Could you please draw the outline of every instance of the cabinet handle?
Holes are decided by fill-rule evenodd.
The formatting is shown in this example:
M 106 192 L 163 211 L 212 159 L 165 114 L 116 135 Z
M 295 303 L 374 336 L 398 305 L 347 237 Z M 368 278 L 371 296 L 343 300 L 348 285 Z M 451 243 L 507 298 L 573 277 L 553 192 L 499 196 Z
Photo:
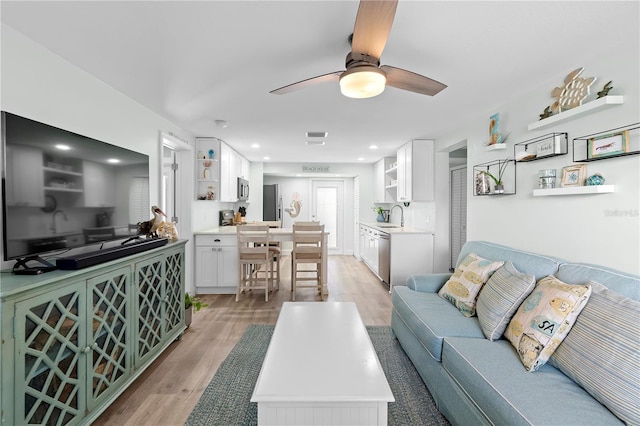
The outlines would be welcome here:
M 93 350 L 97 349 L 98 347 L 97 341 L 90 346 L 88 346 L 82 349 L 81 350 L 80 352 L 84 354 L 86 354 Z
M 218 252 L 222 252 L 224 250 L 222 248 L 218 248 Z
M 218 239 L 214 239 L 214 242 L 219 242 L 222 240 Z

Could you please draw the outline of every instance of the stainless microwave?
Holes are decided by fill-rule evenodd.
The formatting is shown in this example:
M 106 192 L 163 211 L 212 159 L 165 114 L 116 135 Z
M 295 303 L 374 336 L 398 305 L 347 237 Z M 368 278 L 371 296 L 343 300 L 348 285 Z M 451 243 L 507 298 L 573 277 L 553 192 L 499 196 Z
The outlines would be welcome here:
M 237 197 L 239 201 L 247 201 L 249 197 L 249 181 L 243 178 L 238 177 L 237 182 L 238 180 L 237 187 Z

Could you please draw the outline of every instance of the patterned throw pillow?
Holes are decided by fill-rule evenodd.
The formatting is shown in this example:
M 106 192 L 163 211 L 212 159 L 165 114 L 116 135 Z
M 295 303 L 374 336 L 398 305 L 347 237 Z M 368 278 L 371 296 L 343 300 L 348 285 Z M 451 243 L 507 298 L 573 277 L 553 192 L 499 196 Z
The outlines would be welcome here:
M 640 301 L 628 298 L 608 289 L 599 283 L 591 282 L 592 295 L 564 342 L 550 358 L 549 363 L 556 367 L 580 385 L 618 417 L 628 424 L 635 424 L 640 418 L 640 320 Z
M 504 335 L 516 349 L 523 364 L 528 372 L 535 371 L 546 362 L 570 331 L 578 316 L 586 304 L 592 291 L 590 285 L 569 285 L 550 275 L 540 280 L 534 290 L 523 302 L 512 319 Z
M 438 295 L 453 304 L 465 316 L 470 317 L 475 315 L 476 298 L 482 287 L 493 273 L 505 263 L 501 261 L 492 261 L 484 259 L 474 253 L 471 253 L 463 259 L 450 278 L 439 291 Z
M 520 273 L 511 262 L 508 261 L 492 275 L 480 292 L 477 302 L 476 311 L 480 325 L 486 338 L 492 341 L 500 339 L 514 314 L 523 301 L 531 292 L 536 285 L 535 276 Z

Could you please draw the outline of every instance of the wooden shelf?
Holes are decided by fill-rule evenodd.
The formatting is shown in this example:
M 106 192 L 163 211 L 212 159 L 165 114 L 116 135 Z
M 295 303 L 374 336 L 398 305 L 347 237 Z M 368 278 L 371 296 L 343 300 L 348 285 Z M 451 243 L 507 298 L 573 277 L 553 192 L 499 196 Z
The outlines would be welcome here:
M 614 185 L 593 185 L 591 186 L 585 186 L 569 187 L 559 188 L 541 189 L 537 189 L 533 190 L 533 196 L 545 196 L 568 195 L 580 195 L 595 194 L 612 193 L 616 191 Z
M 591 101 L 582 105 L 535 122 L 528 125 L 528 130 L 533 130 L 545 127 L 565 120 L 573 117 L 591 112 L 614 105 L 619 105 L 624 103 L 624 96 L 606 96 L 592 101 Z
M 484 151 L 489 152 L 491 151 L 502 150 L 506 149 L 506 144 L 504 143 L 498 143 L 500 144 L 495 144 L 489 145 L 484 147 Z

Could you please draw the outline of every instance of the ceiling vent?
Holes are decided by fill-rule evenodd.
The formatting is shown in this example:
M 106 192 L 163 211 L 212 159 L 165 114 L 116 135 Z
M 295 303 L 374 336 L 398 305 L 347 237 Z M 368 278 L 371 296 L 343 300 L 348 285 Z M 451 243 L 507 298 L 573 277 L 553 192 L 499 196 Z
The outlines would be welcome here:
M 306 137 L 311 138 L 325 138 L 328 136 L 328 132 L 306 132 Z
M 313 146 L 323 146 L 325 145 L 325 141 L 321 140 L 316 140 L 312 141 L 306 141 L 306 145 Z

